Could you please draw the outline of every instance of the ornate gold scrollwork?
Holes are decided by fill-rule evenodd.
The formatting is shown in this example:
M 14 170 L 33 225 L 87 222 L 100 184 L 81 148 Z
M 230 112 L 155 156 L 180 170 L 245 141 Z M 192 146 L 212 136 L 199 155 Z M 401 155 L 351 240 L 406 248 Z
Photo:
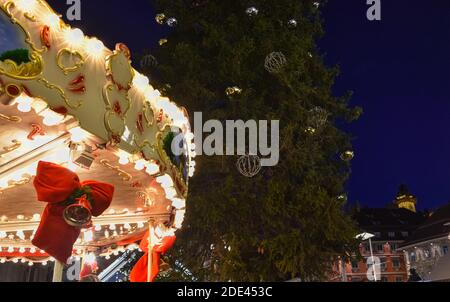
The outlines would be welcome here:
M 12 23 L 18 25 L 24 33 L 26 37 L 25 42 L 30 45 L 31 48 L 35 51 L 39 53 L 42 53 L 48 50 L 47 47 L 43 46 L 42 48 L 37 48 L 33 41 L 32 41 L 30 33 L 26 30 L 24 26 L 14 17 L 11 11 L 11 9 L 15 7 L 14 1 L 10 1 L 1 6 L 0 7 L 1 10 L 5 12 L 10 19 Z
M 44 65 L 42 58 L 40 54 L 46 51 L 48 47 L 37 48 L 37 47 L 32 40 L 30 34 L 20 22 L 15 18 L 11 12 L 11 9 L 15 6 L 14 2 L 10 1 L 2 6 L 0 6 L 0 10 L 4 12 L 10 19 L 11 23 L 18 26 L 22 30 L 25 35 L 25 42 L 30 46 L 32 50 L 29 56 L 30 62 L 23 63 L 18 65 L 15 61 L 9 60 L 5 60 L 4 62 L 0 62 L 0 73 L 12 78 L 22 80 L 27 80 L 34 79 L 41 75 L 43 70 Z
M 0 113 L 0 119 L 1 119 L 5 120 L 9 122 L 20 123 L 22 120 L 23 119 L 17 116 L 8 116 Z
M 0 157 L 1 157 L 16 150 L 22 146 L 22 143 L 19 141 L 14 139 L 14 140 L 10 141 L 12 142 L 12 145 L 8 146 L 2 148 L 2 151 L 0 151 Z
M 39 78 L 37 81 L 45 85 L 48 89 L 55 90 L 57 91 L 60 96 L 63 100 L 66 105 L 72 109 L 77 109 L 82 106 L 83 102 L 83 101 L 80 100 L 75 103 L 75 104 L 70 100 L 67 97 L 63 89 L 60 87 L 56 85 L 52 84 L 47 80 L 43 78 Z
M 143 113 L 145 119 L 147 123 L 148 128 L 149 127 L 153 126 L 155 118 L 154 112 L 152 107 L 150 103 L 149 102 L 145 102 L 144 104 Z
M 111 165 L 108 160 L 104 159 L 103 158 L 100 162 L 103 166 L 118 173 L 119 176 L 123 178 L 121 179 L 124 181 L 131 181 L 133 177 L 132 176 L 132 175 L 120 169 L 119 167 Z
M 84 58 L 80 52 L 68 49 L 69 48 L 64 48 L 60 50 L 59 50 L 56 58 L 57 64 L 57 65 L 64 73 L 66 75 L 72 72 L 76 71 L 83 66 L 85 62 Z M 64 56 L 68 56 L 75 61 L 73 66 L 65 66 L 63 63 Z

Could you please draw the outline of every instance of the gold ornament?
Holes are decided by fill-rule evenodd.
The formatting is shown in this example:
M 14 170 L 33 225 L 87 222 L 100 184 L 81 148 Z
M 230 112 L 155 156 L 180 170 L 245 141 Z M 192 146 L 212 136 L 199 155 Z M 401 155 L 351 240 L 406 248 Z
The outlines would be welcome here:
M 227 96 L 238 95 L 242 93 L 242 89 L 238 88 L 240 87 L 235 86 L 233 87 L 228 87 L 225 92 L 226 92 Z
M 353 151 L 348 151 L 350 150 L 343 152 L 341 155 L 341 159 L 344 161 L 348 162 L 352 160 L 353 160 L 355 155 Z
M 164 13 L 159 13 L 161 14 L 157 14 L 155 18 L 156 22 L 161 25 L 163 25 L 165 23 L 166 19 L 166 17 Z
M 159 42 L 160 47 L 161 46 L 167 43 L 169 41 L 166 39 L 160 39 Z

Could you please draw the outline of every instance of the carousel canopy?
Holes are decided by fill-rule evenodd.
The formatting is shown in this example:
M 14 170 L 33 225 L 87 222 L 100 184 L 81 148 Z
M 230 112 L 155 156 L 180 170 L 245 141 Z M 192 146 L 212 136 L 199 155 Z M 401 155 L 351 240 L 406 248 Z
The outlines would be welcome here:
M 0 0 L 0 247 L 1 262 L 23 260 L 43 262 L 51 258 L 42 250 L 36 249 L 31 243 L 47 203 L 38 201 L 33 182 L 39 162 L 50 162 L 67 168 L 76 173 L 81 180 L 93 179 L 114 185 L 115 191 L 110 208 L 93 220 L 92 228 L 83 230 L 74 247 L 74 254 L 83 249 L 90 249 L 106 255 L 124 247 L 137 248 L 132 243 L 141 236 L 150 220 L 156 222 L 155 239 L 173 234 L 181 225 L 184 217 L 189 177 L 193 175 L 195 166 L 193 138 L 187 112 L 163 96 L 149 84 L 150 80 L 131 67 L 131 51 L 122 43 L 117 44 L 114 50 L 107 49 L 98 38 L 85 36 L 81 30 L 69 26 L 42 0 Z M 176 138 L 180 149 L 178 153 L 173 150 L 172 143 Z

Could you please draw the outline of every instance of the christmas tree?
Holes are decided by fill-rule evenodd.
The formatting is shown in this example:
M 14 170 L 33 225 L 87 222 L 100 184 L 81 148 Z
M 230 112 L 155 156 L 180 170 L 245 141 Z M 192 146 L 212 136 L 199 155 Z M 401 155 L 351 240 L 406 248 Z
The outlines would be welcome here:
M 146 61 L 151 62 L 151 68 L 146 69 L 147 74 L 168 97 L 190 109 L 191 119 L 195 112 L 203 112 L 203 120 L 280 120 L 280 161 L 275 167 L 263 167 L 255 177 L 244 177 L 235 166 L 239 156 L 197 156 L 197 174 L 190 183 L 190 193 L 185 223 L 178 236 L 177 245 L 168 257 L 172 263 L 174 279 L 215 281 L 283 281 L 294 278 L 305 280 L 325 280 L 337 257 L 348 255 L 354 246 L 355 229 L 353 223 L 343 209 L 346 202 L 345 184 L 350 172 L 350 161 L 354 156 L 349 135 L 335 126 L 358 119 L 361 109 L 348 107 L 349 95 L 336 97 L 331 92 L 338 69 L 326 67 L 316 44 L 323 31 L 319 3 L 309 0 L 248 0 L 234 1 L 210 0 L 155 0 L 154 4 L 159 13 L 156 21 L 170 28 L 168 36 Z

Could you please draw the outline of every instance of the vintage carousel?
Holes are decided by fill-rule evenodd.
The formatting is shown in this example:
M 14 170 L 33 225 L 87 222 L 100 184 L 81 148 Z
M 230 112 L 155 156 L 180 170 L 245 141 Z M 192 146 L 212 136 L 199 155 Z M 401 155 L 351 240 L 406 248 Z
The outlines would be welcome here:
M 148 79 L 132 68 L 130 51 L 125 44 L 117 44 L 114 50 L 107 49 L 101 41 L 65 24 L 44 0 L 0 0 L 0 262 L 28 263 L 28 265 L 54 265 L 53 281 L 61 281 L 63 269 L 72 257 L 86 259 L 85 267 L 96 257 L 106 257 L 118 251 L 141 248 L 146 253 L 132 271 L 132 281 L 153 281 L 158 273 L 159 257 L 174 244 L 176 230 L 181 228 L 184 217 L 189 177 L 193 175 L 195 166 L 193 137 L 186 110 L 177 106 L 150 86 Z

